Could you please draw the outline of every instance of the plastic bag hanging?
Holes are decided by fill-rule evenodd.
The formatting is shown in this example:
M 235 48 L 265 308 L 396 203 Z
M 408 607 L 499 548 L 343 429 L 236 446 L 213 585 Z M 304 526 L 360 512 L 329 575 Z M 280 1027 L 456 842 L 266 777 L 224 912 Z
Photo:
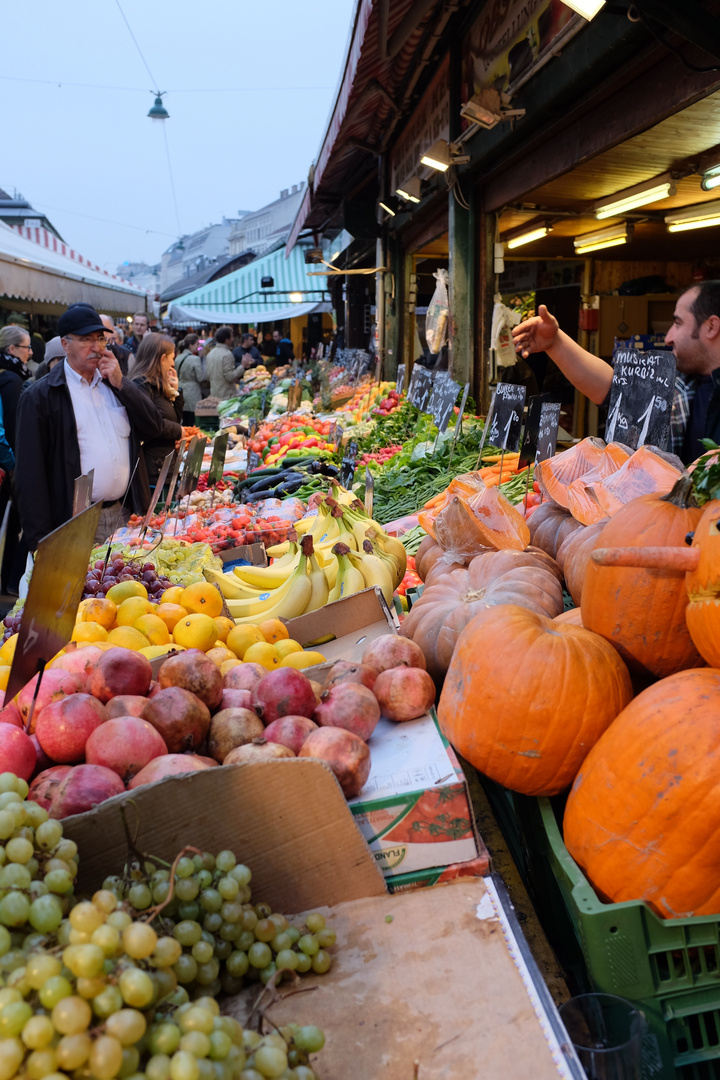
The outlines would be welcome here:
M 516 363 L 517 357 L 512 338 L 511 331 L 514 326 L 518 325 L 521 319 L 521 312 L 512 310 L 502 303 L 500 297 L 496 295 L 493 311 L 491 334 L 491 344 L 495 351 L 497 364 L 500 367 L 510 367 Z
M 449 311 L 448 289 L 449 279 L 448 270 L 440 269 L 433 274 L 437 282 L 432 298 L 427 310 L 425 330 L 427 346 L 431 354 L 435 355 L 439 353 L 446 339 Z

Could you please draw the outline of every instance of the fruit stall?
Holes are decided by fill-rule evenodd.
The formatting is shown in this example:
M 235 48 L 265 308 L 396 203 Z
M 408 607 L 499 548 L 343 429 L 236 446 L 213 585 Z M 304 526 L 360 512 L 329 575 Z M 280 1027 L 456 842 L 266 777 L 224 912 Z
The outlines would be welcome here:
M 386 383 L 345 384 L 342 369 L 334 374 L 335 403 L 259 417 L 223 472 L 89 552 L 72 631 L 0 711 L 0 1079 L 243 1080 L 380 1075 L 422 1078 L 471 1075 L 480 1056 L 490 1074 L 583 1077 L 545 982 L 554 961 L 536 963 L 548 940 L 563 969 L 554 997 L 592 990 L 622 995 L 644 1014 L 643 1077 L 712 1077 L 720 1052 L 720 889 L 716 867 L 715 756 L 720 730 L 720 585 L 711 559 L 720 513 L 720 463 L 711 451 L 688 471 L 671 453 L 588 438 L 544 457 L 504 447 L 464 393 L 442 425 Z M 0 686 L 7 687 L 28 648 L 29 621 L 21 600 L 4 620 Z M 456 1001 L 458 985 L 504 1037 L 467 1036 L 470 1013 Z M 520 906 L 531 899 L 530 951 L 504 886 Z M 240 399 L 224 412 L 240 429 L 248 418 Z M 432 941 L 427 959 L 418 956 L 418 932 Z M 270 386 L 262 374 L 243 399 Z M 397 1000 L 397 969 L 408 997 Z

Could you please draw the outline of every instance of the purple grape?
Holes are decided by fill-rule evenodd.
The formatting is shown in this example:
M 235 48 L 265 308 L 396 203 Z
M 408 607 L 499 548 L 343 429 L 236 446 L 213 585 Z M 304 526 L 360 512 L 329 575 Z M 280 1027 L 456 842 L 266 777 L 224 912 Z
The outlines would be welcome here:
M 119 582 L 133 580 L 133 576 L 125 571 L 123 571 L 118 577 L 117 579 Z
M 91 594 L 97 594 L 100 587 L 100 583 L 96 581 L 86 582 L 85 592 Z
M 142 568 L 144 572 L 145 571 L 152 571 L 154 572 L 156 568 L 154 564 L 149 562 L 144 564 Z
M 95 594 L 96 598 L 105 598 L 106 594 L 105 591 L 101 590 Z
M 102 571 L 102 570 L 104 566 L 104 560 L 97 560 L 93 565 L 93 569 Z

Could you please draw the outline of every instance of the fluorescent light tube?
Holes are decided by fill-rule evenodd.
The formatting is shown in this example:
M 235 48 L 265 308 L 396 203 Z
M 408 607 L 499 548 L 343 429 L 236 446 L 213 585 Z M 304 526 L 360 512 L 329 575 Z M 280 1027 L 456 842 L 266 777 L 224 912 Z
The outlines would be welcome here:
M 414 176 L 396 189 L 396 194 L 407 201 L 415 203 L 420 203 L 422 195 L 420 177 Z
M 593 19 L 604 6 L 606 0 L 562 0 L 566 5 L 589 21 Z
M 551 227 L 544 223 L 534 226 L 534 227 L 505 240 L 506 245 L 508 249 L 513 249 L 534 241 L 544 237 L 551 231 Z
M 573 242 L 576 254 L 584 254 L 605 248 L 620 246 L 632 238 L 632 227 L 624 224 L 575 237 Z
M 672 214 L 666 215 L 664 220 L 670 232 L 679 232 L 696 228 L 711 227 L 720 224 L 720 200 L 715 200 L 704 203 L 696 204 L 676 210 Z
M 446 171 L 452 163 L 452 159 L 449 150 L 447 142 L 443 140 L 437 140 L 430 149 L 423 154 L 420 160 L 420 164 L 442 172 Z
M 595 215 L 597 219 L 601 220 L 622 214 L 636 208 L 667 198 L 676 194 L 676 188 L 671 178 L 660 177 L 644 185 L 640 185 L 617 193 L 609 199 L 599 201 L 595 205 Z

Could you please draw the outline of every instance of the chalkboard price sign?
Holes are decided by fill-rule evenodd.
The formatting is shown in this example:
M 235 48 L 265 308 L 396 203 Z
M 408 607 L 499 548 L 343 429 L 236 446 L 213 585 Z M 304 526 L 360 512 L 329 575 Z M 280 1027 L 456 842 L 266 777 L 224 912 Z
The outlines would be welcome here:
M 534 459 L 534 465 L 554 456 L 556 451 L 558 430 L 560 417 L 561 403 L 549 401 L 542 403 L 537 447 Z
M 399 394 L 402 394 L 404 390 L 406 364 L 399 364 L 397 369 L 396 382 L 396 388 Z
M 433 375 L 425 368 L 421 366 L 417 366 L 413 369 L 410 387 L 408 394 L 408 400 L 422 412 L 427 412 L 430 399 L 433 387 Z
M 668 349 L 655 352 L 639 352 L 632 350 L 617 350 L 614 355 L 614 370 L 610 396 L 605 438 L 607 442 L 618 441 L 635 449 L 648 443 L 666 451 L 670 444 L 670 421 L 676 371 L 675 358 Z
M 451 414 L 461 387 L 449 377 L 442 380 L 436 380 L 430 401 L 429 410 L 433 417 L 440 433 L 444 432 L 447 428 Z
M 210 468 L 208 475 L 208 485 L 209 487 L 221 480 L 223 474 L 229 436 L 228 432 L 216 436 L 213 442 L 213 450 Z
M 247 472 L 251 472 L 251 471 L 260 467 L 261 463 L 261 459 L 260 455 L 253 451 L 251 451 L 248 456 L 247 465 Z
M 504 450 L 513 452 L 518 449 L 522 423 L 522 417 L 526 394 L 526 386 L 507 383 L 498 383 L 495 393 L 494 406 L 490 429 L 487 440 L 490 445 L 498 447 Z
M 342 486 L 349 490 L 353 482 L 356 468 L 356 459 L 358 447 L 356 442 L 353 439 L 347 446 L 346 453 L 342 460 L 340 480 Z
M 554 456 L 559 422 L 560 403 L 551 400 L 551 395 L 547 393 L 531 397 L 528 404 L 528 412 L 519 461 L 519 467 L 523 468 L 529 465 L 534 465 L 548 457 Z M 542 450 L 539 448 L 542 441 Z

